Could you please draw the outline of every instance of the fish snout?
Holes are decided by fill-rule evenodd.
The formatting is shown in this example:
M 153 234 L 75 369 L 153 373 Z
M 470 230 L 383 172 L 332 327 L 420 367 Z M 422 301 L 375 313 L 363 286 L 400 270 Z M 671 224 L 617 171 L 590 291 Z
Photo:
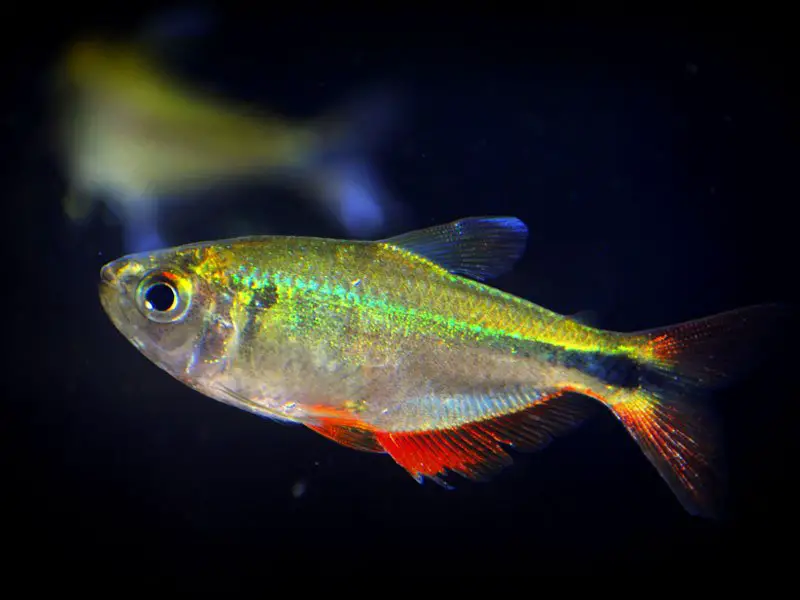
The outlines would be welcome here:
M 123 288 L 123 281 L 127 280 L 133 273 L 133 263 L 124 259 L 120 259 L 108 263 L 101 267 L 100 272 L 101 283 L 109 285 L 118 288 Z
M 104 265 L 100 270 L 100 279 L 107 283 L 114 283 L 114 281 L 117 277 L 116 273 L 114 273 L 114 269 L 111 268 L 111 265 Z
M 100 273 L 100 277 L 102 282 L 110 284 L 115 284 L 117 277 L 117 269 L 111 264 L 106 264 L 101 268 Z

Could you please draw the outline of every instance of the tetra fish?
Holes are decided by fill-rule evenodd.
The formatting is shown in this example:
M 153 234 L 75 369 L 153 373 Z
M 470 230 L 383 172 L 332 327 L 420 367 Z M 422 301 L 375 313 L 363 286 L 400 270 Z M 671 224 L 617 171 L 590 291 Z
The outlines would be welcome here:
M 395 115 L 395 94 L 384 87 L 354 99 L 351 105 L 307 122 L 290 119 L 267 109 L 229 100 L 180 79 L 162 66 L 146 44 L 95 37 L 77 40 L 67 48 L 56 70 L 59 94 L 57 139 L 69 179 L 69 189 L 64 201 L 65 214 L 78 224 L 87 218 L 100 198 L 123 223 L 127 253 L 160 248 L 163 236 L 158 223 L 160 203 L 186 194 L 217 189 L 233 181 L 277 181 L 310 193 L 353 236 L 373 235 L 380 232 L 389 216 L 399 214 L 396 205 L 374 171 L 370 155 Z
M 600 329 L 486 285 L 483 280 L 507 272 L 522 253 L 528 236 L 525 224 L 513 217 L 476 217 L 411 232 L 379 241 L 352 241 L 303 237 L 263 236 L 199 243 L 124 257 L 102 267 L 100 289 L 102 305 L 116 327 L 151 361 L 180 381 L 211 398 L 269 418 L 302 424 L 342 445 L 364 451 L 387 453 L 417 480 L 431 479 L 442 484 L 450 472 L 472 479 L 487 479 L 512 461 L 505 447 L 536 451 L 589 416 L 592 406 L 606 408 L 621 421 L 689 513 L 713 517 L 718 507 L 715 461 L 719 452 L 714 428 L 703 420 L 701 391 L 724 383 L 752 359 L 754 343 L 785 310 L 778 305 L 751 306 L 679 324 L 628 333 Z

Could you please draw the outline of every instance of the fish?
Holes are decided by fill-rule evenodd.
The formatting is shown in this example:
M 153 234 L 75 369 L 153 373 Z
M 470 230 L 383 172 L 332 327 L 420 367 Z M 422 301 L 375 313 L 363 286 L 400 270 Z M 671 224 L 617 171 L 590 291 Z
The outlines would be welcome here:
M 68 189 L 63 200 L 64 213 L 71 223 L 85 224 L 100 201 L 122 222 L 126 253 L 160 248 L 167 244 L 159 225 L 160 203 L 207 190 L 221 190 L 234 181 L 261 181 L 285 184 L 308 195 L 343 227 L 349 236 L 376 236 L 389 220 L 404 214 L 372 166 L 373 153 L 396 122 L 400 96 L 389 84 L 373 87 L 320 117 L 299 121 L 248 103 L 238 103 L 197 85 L 192 85 L 166 69 L 158 58 L 156 35 L 129 40 L 87 35 L 70 43 L 54 71 L 55 126 L 54 139 L 68 179 Z
M 486 282 L 511 270 L 527 245 L 528 227 L 514 216 L 467 217 L 377 240 L 358 240 L 266 235 L 196 243 L 121 257 L 102 266 L 98 293 L 104 311 L 118 331 L 155 365 L 188 387 L 212 399 L 274 421 L 301 425 L 348 448 L 388 455 L 420 483 L 429 480 L 450 488 L 454 474 L 473 481 L 488 481 L 513 462 L 513 453 L 538 451 L 604 409 L 621 422 L 689 514 L 714 519 L 724 514 L 725 476 L 723 444 L 718 423 L 709 407 L 713 391 L 730 384 L 751 366 L 789 309 L 778 303 L 756 304 L 680 323 L 627 333 L 589 326 L 585 317 L 558 313 L 491 286 Z

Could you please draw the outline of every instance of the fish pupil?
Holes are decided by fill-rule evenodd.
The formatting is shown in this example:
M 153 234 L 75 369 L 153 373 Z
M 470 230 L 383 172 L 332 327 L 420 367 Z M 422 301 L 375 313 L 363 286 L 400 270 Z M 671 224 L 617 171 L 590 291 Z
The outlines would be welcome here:
M 155 311 L 164 312 L 168 311 L 174 307 L 176 303 L 177 296 L 174 289 L 168 283 L 160 282 L 150 286 L 145 293 L 145 298 L 148 308 Z

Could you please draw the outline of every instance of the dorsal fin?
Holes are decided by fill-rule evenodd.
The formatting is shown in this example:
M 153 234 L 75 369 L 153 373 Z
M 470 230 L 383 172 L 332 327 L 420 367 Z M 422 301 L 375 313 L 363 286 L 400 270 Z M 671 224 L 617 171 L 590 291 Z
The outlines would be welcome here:
M 406 233 L 383 240 L 384 243 L 399 247 L 421 256 L 439 265 L 454 274 L 460 274 L 479 280 L 498 276 L 510 270 L 524 251 L 528 234 L 527 226 L 520 220 L 514 217 L 473 217 Z
M 377 440 L 399 465 L 403 467 L 420 483 L 426 477 L 443 484 L 441 477 L 451 471 L 471 480 L 486 480 L 513 462 L 502 446 L 506 445 L 522 451 L 536 451 L 546 446 L 553 438 L 580 424 L 591 412 L 596 405 L 594 401 L 578 395 L 558 392 L 539 401 L 534 405 L 516 413 L 455 428 L 435 431 L 402 433 L 377 431 L 374 435 Z

